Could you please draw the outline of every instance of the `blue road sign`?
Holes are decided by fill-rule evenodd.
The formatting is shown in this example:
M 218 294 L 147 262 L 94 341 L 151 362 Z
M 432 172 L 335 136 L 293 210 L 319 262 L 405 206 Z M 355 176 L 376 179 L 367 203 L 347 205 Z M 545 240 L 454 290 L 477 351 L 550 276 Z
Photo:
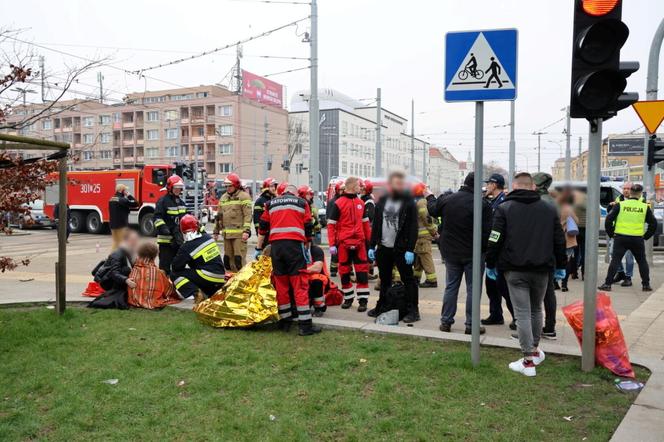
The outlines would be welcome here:
M 515 100 L 517 91 L 517 48 L 518 34 L 516 29 L 506 29 L 504 30 L 493 30 L 462 32 L 451 32 L 446 34 L 445 65 L 445 100 L 449 102 L 464 101 L 482 101 Z

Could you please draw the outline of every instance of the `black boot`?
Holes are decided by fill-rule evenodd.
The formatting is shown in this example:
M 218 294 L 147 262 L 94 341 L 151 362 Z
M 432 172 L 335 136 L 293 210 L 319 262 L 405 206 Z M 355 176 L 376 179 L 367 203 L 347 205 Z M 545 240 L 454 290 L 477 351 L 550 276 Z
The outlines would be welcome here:
M 623 273 L 622 271 L 615 274 L 613 281 L 614 284 L 617 283 L 626 279 L 626 275 L 624 271 Z
M 436 280 L 430 281 L 432 280 L 426 280 L 418 285 L 421 288 L 434 288 L 438 287 L 437 281 Z
M 277 324 L 277 328 L 282 331 L 287 332 L 289 332 L 292 324 L 293 322 L 292 318 L 289 318 L 285 319 L 280 319 Z
M 353 299 L 346 299 L 341 306 L 342 309 L 348 309 L 352 306 L 353 302 Z
M 630 287 L 633 285 L 632 280 L 631 278 L 627 277 L 625 277 L 620 285 L 623 287 Z
M 418 321 L 422 318 L 420 318 L 419 309 L 415 308 L 409 311 L 407 315 L 403 318 L 403 322 L 407 324 L 413 323 Z
M 368 301 L 367 299 L 359 299 L 359 305 L 357 311 L 359 312 L 363 312 L 367 311 L 367 307 Z
M 599 290 L 601 290 L 605 291 L 610 292 L 612 289 L 611 285 L 605 283 L 598 287 Z
M 299 336 L 308 336 L 316 334 L 321 332 L 322 330 L 320 327 L 313 325 L 312 320 L 311 319 L 307 320 L 299 321 Z
M 643 284 L 642 287 L 642 291 L 647 292 L 653 291 L 652 286 L 651 288 L 650 284 Z

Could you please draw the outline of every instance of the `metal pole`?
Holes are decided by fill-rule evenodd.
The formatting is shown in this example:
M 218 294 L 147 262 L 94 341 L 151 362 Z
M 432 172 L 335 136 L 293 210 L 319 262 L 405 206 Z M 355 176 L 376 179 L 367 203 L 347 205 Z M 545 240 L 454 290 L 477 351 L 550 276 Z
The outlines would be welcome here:
M 423 166 L 422 170 L 423 176 L 423 182 L 427 184 L 428 178 L 427 161 L 427 157 L 429 152 L 430 144 L 425 142 L 423 144 Z
M 258 108 L 254 107 L 254 125 L 253 160 L 253 177 L 252 177 L 254 184 L 252 188 L 254 191 L 254 196 L 257 192 L 256 186 L 257 176 L 257 165 L 258 161 L 257 156 L 257 125 L 256 112 Z M 267 177 L 265 176 L 262 178 L 264 179 Z
M 512 189 L 512 181 L 515 174 L 516 153 L 515 150 L 515 100 L 510 101 L 510 128 L 509 151 L 509 161 L 508 184 L 508 189 Z
M 646 100 L 656 100 L 658 93 L 658 65 L 662 43 L 664 36 L 664 18 L 660 23 L 653 38 L 650 49 L 648 63 L 646 90 Z M 653 207 L 656 201 L 655 176 L 657 167 L 655 165 L 649 172 L 647 163 L 648 155 L 649 134 L 646 128 L 644 132 L 644 154 L 643 177 L 643 182 L 649 204 Z M 651 237 L 646 243 L 646 254 L 648 262 L 652 267 L 653 263 L 653 240 Z
M 59 211 L 58 216 L 59 220 L 58 225 L 58 254 L 56 306 L 56 310 L 58 314 L 63 314 L 65 310 L 66 298 L 66 258 L 67 239 L 66 237 L 68 220 L 67 213 L 67 157 L 59 158 Z
M 541 133 L 538 133 L 538 156 L 537 171 L 540 172 L 541 172 Z
M 199 181 L 198 158 L 198 145 L 194 145 L 194 171 L 193 175 L 194 179 L 194 215 L 198 220 L 199 212 Z
M 414 118 L 415 120 L 414 113 L 414 98 L 411 101 L 411 148 L 410 169 L 410 173 L 415 177 L 415 155 L 414 134 Z
M 39 59 L 40 78 L 41 82 L 41 98 L 43 104 L 45 101 L 45 60 L 43 56 L 40 56 Z
M 309 111 L 309 130 L 310 152 L 310 164 L 309 177 L 310 183 L 315 193 L 321 190 L 316 177 L 320 168 L 319 159 L 319 111 L 318 88 L 318 23 L 317 0 L 311 0 L 311 23 L 310 46 L 310 88 Z
M 476 104 L 475 130 L 474 186 L 473 215 L 472 291 L 472 320 L 471 329 L 472 333 L 471 346 L 471 358 L 473 366 L 478 366 L 480 361 L 480 302 L 483 263 L 481 247 L 482 237 L 482 197 L 483 153 L 483 133 L 484 103 L 479 100 Z
M 376 141 L 375 176 L 382 176 L 382 151 L 381 128 L 382 124 L 381 109 L 381 88 L 377 88 L 377 101 L 376 108 L 377 106 L 376 127 Z
M 103 104 L 103 76 L 101 72 L 98 72 L 97 77 L 99 85 L 100 90 L 99 95 L 99 102 Z
M 602 130 L 602 118 L 591 121 L 590 127 L 588 149 L 588 171 L 586 229 L 584 271 L 584 311 L 582 349 L 582 371 L 588 371 L 594 370 L 595 362 L 596 295 L 597 287 L 599 227 L 600 215 L 600 177 Z
M 571 124 L 570 109 L 567 105 L 566 112 L 566 140 L 565 163 L 565 172 L 564 170 L 565 181 L 567 182 L 571 181 Z
M 267 166 L 268 158 L 268 118 L 265 109 L 263 109 L 264 113 L 264 131 L 263 154 L 263 180 L 268 174 Z

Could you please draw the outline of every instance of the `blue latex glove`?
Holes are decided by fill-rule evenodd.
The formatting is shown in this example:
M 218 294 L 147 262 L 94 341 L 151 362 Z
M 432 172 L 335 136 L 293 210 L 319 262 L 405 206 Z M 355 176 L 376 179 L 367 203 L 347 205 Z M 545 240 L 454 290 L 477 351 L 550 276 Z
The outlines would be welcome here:
M 330 255 L 337 255 L 338 251 L 336 246 L 331 246 L 330 245 L 329 250 Z
M 498 271 L 494 268 L 486 268 L 486 276 L 490 279 L 495 281 L 496 280 L 497 280 L 498 275 Z
M 374 262 L 375 260 L 375 249 L 371 248 L 369 249 L 368 249 L 367 253 L 369 261 Z
M 415 254 L 413 252 L 407 251 L 404 256 L 406 264 L 411 265 L 414 263 L 415 258 Z
M 557 280 L 561 280 L 565 278 L 566 274 L 566 269 L 556 269 L 554 273 L 554 279 Z
M 254 259 L 258 260 L 259 256 L 262 254 L 262 250 L 256 249 L 254 252 Z

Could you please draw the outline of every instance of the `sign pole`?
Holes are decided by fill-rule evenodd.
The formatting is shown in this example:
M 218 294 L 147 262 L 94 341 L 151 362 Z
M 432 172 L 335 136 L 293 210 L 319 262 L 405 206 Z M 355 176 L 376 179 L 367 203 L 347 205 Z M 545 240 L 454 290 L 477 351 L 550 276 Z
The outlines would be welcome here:
M 515 174 L 515 162 L 516 164 L 515 155 L 516 155 L 515 148 L 515 99 L 510 102 L 510 128 L 509 151 L 509 161 L 508 184 L 508 189 L 511 190 L 512 186 L 512 181 Z
M 483 264 L 483 260 L 481 248 L 482 238 L 482 186 L 483 164 L 483 147 L 484 105 L 484 101 L 477 101 L 475 105 L 476 109 L 475 122 L 475 145 L 474 168 L 473 230 L 472 277 L 472 318 L 471 329 L 472 333 L 471 346 L 471 358 L 473 366 L 478 367 L 480 360 L 480 297 L 482 289 Z
M 602 130 L 602 118 L 595 118 L 590 123 L 590 127 L 588 147 L 588 172 L 586 229 L 584 267 L 584 297 L 582 351 L 582 371 L 592 371 L 595 366 L 595 339 L 596 317 L 596 298 L 598 273 L 598 252 L 600 209 L 600 177 Z

